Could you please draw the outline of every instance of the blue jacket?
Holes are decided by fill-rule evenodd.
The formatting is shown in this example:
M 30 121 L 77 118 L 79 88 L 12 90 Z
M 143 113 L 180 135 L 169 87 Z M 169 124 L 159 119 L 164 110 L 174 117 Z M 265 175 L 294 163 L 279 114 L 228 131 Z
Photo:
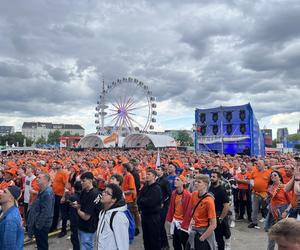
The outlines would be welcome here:
M 15 206 L 13 206 L 7 210 L 4 214 L 0 220 L 0 250 L 23 250 L 24 238 L 24 231 L 21 222 L 21 217 L 19 211 L 19 209 Z
M 37 198 L 33 203 L 29 211 L 28 219 L 29 223 L 29 226 L 28 230 L 29 236 L 32 236 L 33 232 L 33 228 L 40 229 L 47 229 L 51 228 L 54 211 L 54 195 L 52 190 L 48 185 L 43 191 L 39 192 Z

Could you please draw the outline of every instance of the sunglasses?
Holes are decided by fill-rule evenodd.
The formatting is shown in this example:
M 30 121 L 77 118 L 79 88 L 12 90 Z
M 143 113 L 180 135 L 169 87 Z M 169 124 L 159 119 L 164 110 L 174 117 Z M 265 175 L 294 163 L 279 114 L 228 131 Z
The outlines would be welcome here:
M 105 190 L 101 193 L 104 195 L 108 195 L 111 196 L 113 195 L 109 193 L 109 192 Z

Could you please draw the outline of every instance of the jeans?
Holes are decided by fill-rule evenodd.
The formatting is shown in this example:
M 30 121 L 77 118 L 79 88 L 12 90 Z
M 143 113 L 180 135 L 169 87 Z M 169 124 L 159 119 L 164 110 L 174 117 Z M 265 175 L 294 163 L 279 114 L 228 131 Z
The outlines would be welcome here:
M 47 228 L 37 229 L 34 225 L 34 234 L 36 239 L 37 249 L 40 250 L 48 250 L 48 236 L 49 228 Z
M 258 219 L 258 215 L 260 208 L 261 207 L 262 207 L 261 212 L 262 210 L 262 216 L 265 218 L 267 214 L 267 210 L 266 207 L 267 205 L 265 201 L 261 196 L 254 193 L 252 195 L 252 222 L 256 224 L 257 224 Z
M 54 212 L 53 219 L 51 228 L 50 232 L 51 230 L 51 232 L 56 230 L 58 225 L 59 218 L 60 208 L 60 201 L 62 197 L 63 196 L 59 196 L 55 195 L 55 197 Z
M 247 214 L 249 222 L 251 221 L 252 204 L 251 203 L 251 191 L 246 189 L 240 189 L 238 190 L 238 194 L 239 212 L 239 218 L 243 218 L 243 217 L 245 213 L 245 206 L 247 210 Z
M 78 236 L 78 231 L 77 227 L 75 227 L 71 225 L 70 227 L 71 231 L 71 242 L 73 246 L 73 250 L 80 250 L 80 246 Z
M 80 250 L 93 250 L 94 241 L 95 235 L 95 233 L 90 233 L 84 232 L 80 230 L 78 230 L 78 235 L 80 246 Z

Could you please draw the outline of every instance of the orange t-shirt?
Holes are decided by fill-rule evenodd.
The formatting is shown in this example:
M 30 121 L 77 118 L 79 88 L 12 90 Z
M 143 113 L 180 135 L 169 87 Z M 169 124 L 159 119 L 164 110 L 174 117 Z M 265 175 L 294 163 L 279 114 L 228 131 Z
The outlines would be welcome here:
M 122 190 L 123 192 L 131 190 L 135 191 L 134 192 L 130 194 L 125 194 L 125 199 L 126 203 L 130 203 L 135 201 L 136 197 L 136 190 L 134 178 L 131 173 L 127 173 L 127 174 L 123 176 Z
M 122 165 L 119 164 L 114 167 L 114 172 L 120 174 L 124 173 L 123 172 L 123 168 Z
M 39 190 L 40 190 L 37 182 L 37 178 L 36 178 L 34 179 L 33 179 L 31 184 L 32 190 L 37 191 L 35 192 L 39 192 Z M 30 193 L 29 205 L 30 205 L 36 200 L 37 196 L 37 194 Z
M 249 174 L 247 173 L 243 173 L 245 174 L 241 173 L 239 173 L 235 176 L 237 176 L 237 180 L 248 180 Z M 238 183 L 238 189 L 247 190 L 248 188 L 248 184 Z
M 294 190 L 292 190 L 288 193 L 289 201 L 290 199 L 290 203 L 292 207 L 292 208 L 296 208 L 297 207 L 298 197 L 294 192 Z
M 286 172 L 284 168 L 280 168 L 282 169 L 279 169 L 280 174 L 282 175 L 283 181 L 284 184 L 288 183 L 290 181 L 291 177 L 286 176 Z
M 206 196 L 201 202 L 196 209 L 195 213 L 194 211 L 193 219 L 195 223 L 194 227 L 205 227 L 209 225 L 209 219 L 211 219 L 216 218 L 216 214 L 215 207 L 214 199 L 210 196 Z M 193 192 L 192 195 L 191 199 L 191 203 L 193 208 L 196 206 L 200 199 L 198 196 L 198 192 Z
M 285 192 L 284 189 L 284 185 L 282 185 L 282 186 L 276 194 L 275 197 L 272 197 L 271 202 L 271 206 L 274 207 L 285 204 L 288 204 L 289 203 L 288 196 Z M 272 193 L 275 188 L 276 190 L 278 186 L 277 185 L 273 187 L 272 191 Z
M 69 176 L 67 172 L 63 170 L 59 170 L 54 177 L 52 185 L 53 190 L 54 194 L 59 196 L 63 196 L 66 183 L 68 183 L 68 176 Z
M 270 175 L 272 171 L 272 169 L 271 169 L 260 171 L 256 169 L 255 168 L 252 172 L 250 179 L 253 179 L 254 181 L 254 185 L 253 187 L 254 191 L 259 192 L 267 192 Z
M 175 201 L 175 207 L 174 218 L 177 220 L 183 221 L 184 215 L 183 215 L 182 198 L 182 194 L 176 194 Z

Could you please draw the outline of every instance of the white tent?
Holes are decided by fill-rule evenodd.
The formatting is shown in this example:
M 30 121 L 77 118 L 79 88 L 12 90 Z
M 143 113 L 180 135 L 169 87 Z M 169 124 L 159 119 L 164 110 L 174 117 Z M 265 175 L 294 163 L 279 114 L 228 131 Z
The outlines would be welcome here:
M 111 136 L 108 135 L 104 136 L 93 133 L 87 135 L 80 140 L 78 144 L 78 147 L 85 148 L 110 148 L 115 147 L 116 142 L 114 141 L 116 140 L 108 140 L 108 142 L 105 142 L 105 138 L 106 139 Z M 124 137 L 118 137 L 118 147 L 122 147 L 122 143 L 124 139 Z
M 89 134 L 85 136 L 79 141 L 78 146 L 78 147 L 85 148 L 104 148 L 103 140 L 102 140 L 101 136 L 98 135 L 93 133 L 94 134 Z
M 131 134 L 126 137 L 123 142 L 123 147 L 129 148 L 134 147 L 144 147 L 151 142 L 153 143 L 156 148 L 161 147 L 176 147 L 176 141 L 171 137 L 166 135 L 146 134 L 134 133 L 136 134 Z

